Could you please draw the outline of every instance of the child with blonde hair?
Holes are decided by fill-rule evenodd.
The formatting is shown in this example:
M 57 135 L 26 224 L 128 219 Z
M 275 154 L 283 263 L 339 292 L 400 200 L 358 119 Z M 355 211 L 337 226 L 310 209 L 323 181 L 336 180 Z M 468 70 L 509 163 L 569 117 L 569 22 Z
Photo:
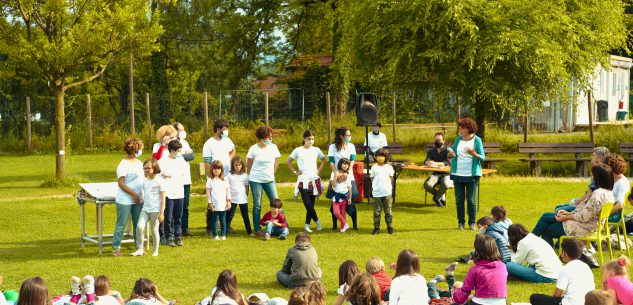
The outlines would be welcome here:
M 602 290 L 592 290 L 585 295 L 585 300 L 584 305 L 617 305 L 617 302 L 615 302 L 615 299 L 612 294 L 606 291 Z
M 366 272 L 370 274 L 375 280 L 379 288 L 380 292 L 380 301 L 386 301 L 385 294 L 390 290 L 392 280 L 390 275 L 385 271 L 385 266 L 384 261 L 380 258 L 376 257 L 372 257 L 367 260 L 365 266 Z
M 603 288 L 609 292 L 615 294 L 618 303 L 625 305 L 633 305 L 633 285 L 628 277 L 627 269 L 630 265 L 630 259 L 623 254 L 618 259 L 610 261 L 605 264 L 603 271 Z

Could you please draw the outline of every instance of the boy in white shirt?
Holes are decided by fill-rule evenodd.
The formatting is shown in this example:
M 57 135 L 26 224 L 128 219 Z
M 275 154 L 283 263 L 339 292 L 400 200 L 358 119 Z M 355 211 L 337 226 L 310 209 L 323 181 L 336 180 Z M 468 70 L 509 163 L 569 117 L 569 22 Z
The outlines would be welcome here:
M 532 294 L 530 297 L 530 303 L 536 305 L 583 305 L 585 302 L 585 295 L 590 291 L 595 289 L 594 277 L 592 272 L 588 265 L 578 259 L 582 254 L 584 244 L 579 240 L 570 238 L 563 240 L 561 247 L 562 249 L 560 257 L 562 261 L 566 264 L 561 270 L 558 276 L 556 284 L 556 288 L 552 296 L 541 294 Z
M 184 246 L 181 238 L 182 232 L 182 217 L 184 201 L 184 187 L 185 171 L 187 166 L 186 162 L 182 156 L 182 144 L 177 140 L 173 140 L 168 143 L 169 157 L 159 159 L 159 165 L 161 169 L 161 174 L 164 179 L 166 194 L 166 206 L 164 212 L 164 217 L 163 230 L 166 243 L 170 246 Z
M 376 151 L 375 158 L 377 164 L 372 166 L 370 172 L 370 176 L 372 179 L 372 192 L 374 212 L 374 228 L 372 235 L 378 234 L 380 230 L 380 224 L 381 210 L 384 210 L 388 233 L 393 234 L 394 230 L 392 226 L 392 187 L 394 176 L 394 169 L 390 164 L 386 164 L 389 155 L 387 150 L 385 148 L 381 148 Z

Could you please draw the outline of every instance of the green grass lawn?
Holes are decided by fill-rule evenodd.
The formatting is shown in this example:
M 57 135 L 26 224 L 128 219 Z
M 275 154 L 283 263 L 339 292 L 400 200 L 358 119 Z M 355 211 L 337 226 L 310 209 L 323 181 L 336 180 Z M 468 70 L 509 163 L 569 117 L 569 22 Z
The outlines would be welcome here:
M 54 156 L 5 157 L 0 158 L 5 170 L 0 173 L 0 222 L 2 229 L 0 236 L 0 272 L 6 280 L 0 289 L 19 289 L 20 283 L 28 277 L 39 275 L 45 278 L 53 295 L 64 293 L 69 289 L 68 280 L 72 275 L 105 274 L 111 278 L 114 288 L 129 297 L 133 283 L 140 277 L 147 277 L 153 280 L 168 299 L 176 299 L 181 304 L 191 304 L 205 297 L 213 286 L 220 271 L 229 267 L 237 272 L 240 289 L 246 295 L 256 292 L 265 292 L 270 296 L 288 297 L 289 291 L 276 283 L 275 273 L 281 266 L 287 250 L 293 243 L 294 233 L 301 231 L 305 214 L 301 201 L 293 199 L 291 184 L 279 185 L 279 191 L 291 229 L 291 238 L 285 241 L 273 240 L 267 242 L 246 236 L 240 217 L 236 215 L 233 227 L 237 229 L 237 235 L 230 235 L 227 241 L 215 241 L 205 236 L 205 198 L 201 194 L 204 185 L 196 180 L 191 201 L 191 227 L 196 236 L 185 239 L 185 246 L 181 248 L 161 247 L 160 256 L 131 257 L 132 244 L 124 244 L 124 257 L 112 257 L 107 246 L 104 254 L 98 255 L 96 245 L 89 244 L 84 248 L 80 247 L 80 210 L 75 198 L 76 186 L 45 188 L 39 186 L 54 175 Z M 328 304 L 333 301 L 338 281 L 337 268 L 344 260 L 353 259 L 363 268 L 366 259 L 373 256 L 381 257 L 388 264 L 395 261 L 400 250 L 407 248 L 413 249 L 421 258 L 421 273 L 428 279 L 441 272 L 445 266 L 471 250 L 475 232 L 457 230 L 453 192 L 448 193 L 448 207 L 441 209 L 424 202 L 424 192 L 421 187 L 423 177 L 418 173 L 404 173 L 398 187 L 398 200 L 393 209 L 395 234 L 369 235 L 372 228 L 372 207 L 366 204 L 359 205 L 359 230 L 342 234 L 332 231 L 327 200 L 321 198 L 316 209 L 327 229 L 312 234 L 312 241 L 318 252 L 325 285 L 329 293 Z M 552 210 L 555 204 L 565 202 L 584 191 L 587 183 L 540 178 L 503 177 L 498 175 L 484 178 L 481 184 L 481 210 L 477 216 L 483 216 L 493 205 L 502 204 L 508 209 L 508 216 L 516 223 L 522 223 L 531 229 L 542 212 Z M 114 154 L 72 155 L 68 161 L 68 177 L 77 182 L 93 182 L 114 181 L 116 167 L 122 155 Z M 553 284 L 530 284 L 511 280 L 508 285 L 509 302 L 528 301 L 529 295 L 535 292 L 551 294 L 555 288 Z M 114 206 L 106 206 L 105 211 L 105 232 L 112 233 L 115 221 Z M 87 229 L 95 231 L 95 215 L 93 205 L 87 205 Z M 278 175 L 279 181 L 292 181 L 287 169 L 283 164 Z M 468 266 L 459 265 L 457 276 L 459 280 L 465 274 Z M 595 269 L 596 283 L 600 283 L 601 272 Z

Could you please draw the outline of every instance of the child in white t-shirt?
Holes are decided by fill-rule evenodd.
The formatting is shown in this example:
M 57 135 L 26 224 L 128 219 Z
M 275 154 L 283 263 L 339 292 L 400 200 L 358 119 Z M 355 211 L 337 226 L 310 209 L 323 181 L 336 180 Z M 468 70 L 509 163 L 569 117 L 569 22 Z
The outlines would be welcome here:
M 143 192 L 144 204 L 137 224 L 136 245 L 137 251 L 132 253 L 132 256 L 140 256 L 144 254 L 143 246 L 144 242 L 144 231 L 148 221 L 152 229 L 153 247 L 153 256 L 158 256 L 159 242 L 159 225 L 164 221 L 164 212 L 166 204 L 166 193 L 162 178 L 158 175 L 160 172 L 160 167 L 156 159 L 152 158 L 145 161 L 143 165 L 143 169 L 145 173 L 146 179 L 143 184 Z
M 232 203 L 231 208 L 227 216 L 228 233 L 232 233 L 232 229 L 231 225 L 233 218 L 238 206 L 239 206 L 241 215 L 248 235 L 255 236 L 252 232 L 248 211 L 248 203 L 249 183 L 248 176 L 245 171 L 246 167 L 242 158 L 236 156 L 231 159 L 230 173 L 226 176 L 230 186 L 231 202 Z
M 94 288 L 96 298 L 95 305 L 124 305 L 125 302 L 120 293 L 120 292 L 110 289 L 110 281 L 108 277 L 103 275 L 95 277 Z
M 349 225 L 346 222 L 346 209 L 348 204 L 352 199 L 352 181 L 348 172 L 349 171 L 350 161 L 346 158 L 340 158 L 338 165 L 338 174 L 332 177 L 330 182 L 334 192 L 332 199 L 332 213 L 340 223 L 341 227 L 340 233 L 344 233 L 349 229 Z
M 208 208 L 207 213 L 211 212 L 212 214 L 210 225 L 215 240 L 220 240 L 217 230 L 217 222 L 220 221 L 221 229 L 221 239 L 226 240 L 227 225 L 226 222 L 226 211 L 231 209 L 231 192 L 229 183 L 225 180 L 224 173 L 224 167 L 221 161 L 216 160 L 211 163 L 211 170 L 208 175 L 206 186 L 206 191 L 208 202 Z
M 389 157 L 388 151 L 384 148 L 379 148 L 375 154 L 375 159 L 377 164 L 372 166 L 370 172 L 370 176 L 372 179 L 372 191 L 374 214 L 374 228 L 372 235 L 378 234 L 380 230 L 380 224 L 381 210 L 384 210 L 387 229 L 389 234 L 393 234 L 394 230 L 392 226 L 392 188 L 395 171 L 392 166 L 386 163 Z
M 583 251 L 584 243 L 576 239 L 570 238 L 563 240 L 561 247 L 561 259 L 565 264 L 558 275 L 556 283 L 556 288 L 552 296 L 541 294 L 532 294 L 530 297 L 530 303 L 535 305 L 540 304 L 580 305 L 585 304 L 585 295 L 590 291 L 595 289 L 594 277 L 592 272 L 588 265 L 581 261 L 579 259 Z
M 169 156 L 159 159 L 159 164 L 161 171 L 161 175 L 164 180 L 166 195 L 166 206 L 164 212 L 164 222 L 163 226 L 164 236 L 168 245 L 173 247 L 178 246 L 183 246 L 182 235 L 182 220 L 184 201 L 184 186 L 185 172 L 187 165 L 182 156 L 182 144 L 177 140 L 173 140 L 168 143 Z

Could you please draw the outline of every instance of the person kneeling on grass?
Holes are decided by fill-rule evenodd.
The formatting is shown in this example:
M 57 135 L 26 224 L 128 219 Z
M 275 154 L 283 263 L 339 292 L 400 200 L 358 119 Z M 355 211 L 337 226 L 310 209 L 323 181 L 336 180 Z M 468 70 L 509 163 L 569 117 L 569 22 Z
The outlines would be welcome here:
M 264 240 L 269 240 L 271 236 L 276 236 L 281 240 L 285 240 L 289 233 L 288 226 L 285 217 L 281 211 L 282 205 L 282 201 L 279 199 L 274 199 L 270 205 L 270 211 L 265 214 L 260 221 L 260 225 L 266 227 L 266 232 L 264 236 Z
M 320 281 L 322 273 L 318 265 L 318 256 L 316 251 L 310 243 L 310 237 L 307 233 L 301 232 L 295 236 L 295 245 L 288 250 L 286 257 L 281 270 L 277 272 L 277 278 L 280 284 L 288 288 L 293 288 L 306 285 L 312 281 Z
M 583 252 L 583 243 L 575 239 L 571 238 L 563 240 L 561 247 L 562 249 L 560 257 L 562 261 L 566 263 L 558 275 L 556 286 L 553 296 L 541 294 L 532 294 L 530 297 L 530 303 L 534 305 L 581 305 L 585 303 L 585 295 L 589 292 L 595 289 L 594 278 L 593 274 L 588 265 L 581 261 L 579 259 Z

